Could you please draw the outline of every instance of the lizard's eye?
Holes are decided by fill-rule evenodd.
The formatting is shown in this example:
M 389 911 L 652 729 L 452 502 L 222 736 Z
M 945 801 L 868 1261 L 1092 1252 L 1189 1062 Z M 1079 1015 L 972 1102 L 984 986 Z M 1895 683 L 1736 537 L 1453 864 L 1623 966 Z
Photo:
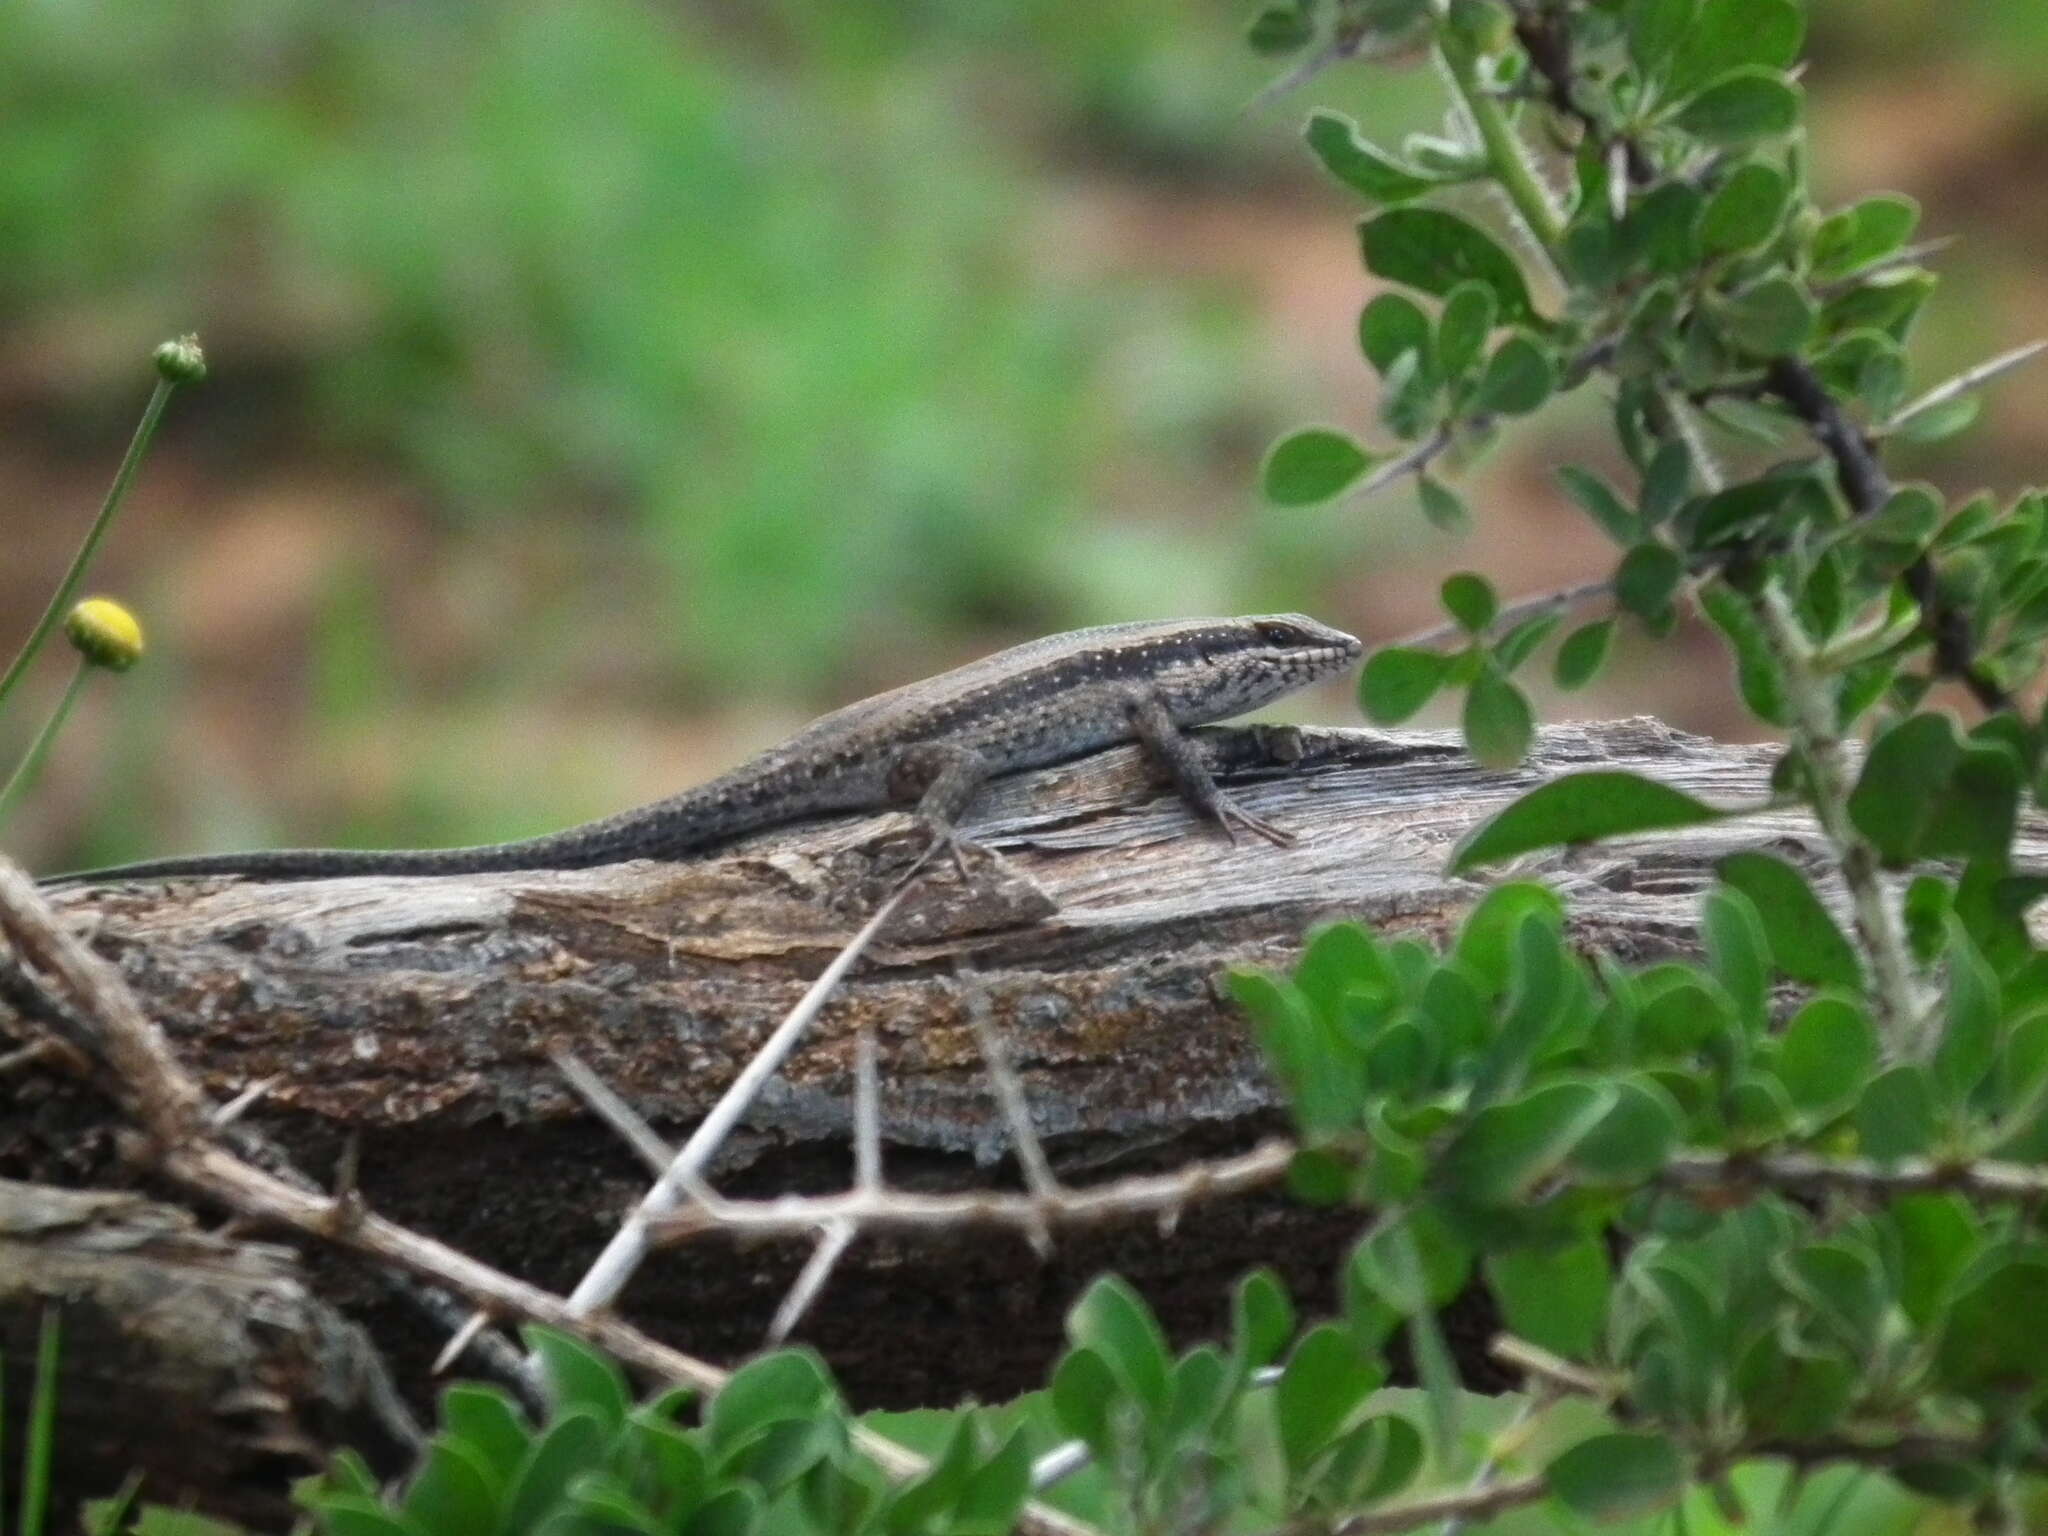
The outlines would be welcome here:
M 1273 645 L 1283 647 L 1297 647 L 1312 644 L 1311 637 L 1299 626 L 1281 621 L 1263 620 L 1254 625 L 1261 639 Z

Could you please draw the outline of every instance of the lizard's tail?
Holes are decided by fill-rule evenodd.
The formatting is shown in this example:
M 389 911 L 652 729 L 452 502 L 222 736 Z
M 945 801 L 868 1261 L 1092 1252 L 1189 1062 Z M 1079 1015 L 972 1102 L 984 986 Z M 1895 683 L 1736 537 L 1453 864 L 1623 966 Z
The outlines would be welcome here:
M 605 822 L 505 844 L 417 850 L 281 849 L 169 857 L 49 876 L 38 882 L 43 885 L 113 884 L 131 881 L 226 876 L 275 881 L 369 876 L 432 876 L 542 869 L 559 870 L 583 868 L 635 857 L 675 856 L 683 848 L 639 845 Z

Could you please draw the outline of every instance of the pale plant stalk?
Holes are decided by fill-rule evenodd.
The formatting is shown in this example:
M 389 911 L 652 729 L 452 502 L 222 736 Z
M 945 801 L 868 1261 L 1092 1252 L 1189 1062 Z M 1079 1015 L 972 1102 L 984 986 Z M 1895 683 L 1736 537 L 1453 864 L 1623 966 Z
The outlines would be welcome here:
M 4 823 L 16 804 L 32 784 L 82 691 L 93 668 L 91 662 L 82 657 L 58 704 L 0 791 L 0 826 Z
M 168 378 L 159 377 L 101 508 L 65 574 L 26 642 L 0 679 L 0 708 L 4 704 L 70 605 L 99 546 L 134 481 L 166 405 L 177 384 Z
M 1848 808 L 1856 772 L 1839 728 L 1837 709 L 1827 674 L 1813 664 L 1813 647 L 1790 601 L 1776 581 L 1767 582 L 1755 610 L 1783 670 L 1787 701 L 1793 713 L 1793 741 L 1807 765 L 1811 804 L 1822 829 L 1836 850 L 1836 865 L 1850 898 L 1855 932 L 1871 974 L 1871 995 L 1879 1031 L 1894 1051 L 1910 1056 L 1918 1051 L 1926 1013 L 1900 914 L 1882 879 L 1877 852 L 1852 821 Z

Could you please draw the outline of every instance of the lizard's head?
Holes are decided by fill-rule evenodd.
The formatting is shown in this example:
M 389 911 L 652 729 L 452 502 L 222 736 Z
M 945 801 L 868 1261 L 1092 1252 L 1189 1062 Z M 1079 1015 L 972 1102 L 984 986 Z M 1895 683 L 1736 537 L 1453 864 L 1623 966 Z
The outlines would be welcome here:
M 1186 661 L 1166 668 L 1158 681 L 1176 715 L 1185 721 L 1225 719 L 1254 710 L 1276 698 L 1348 668 L 1361 655 L 1362 645 L 1353 636 L 1297 613 L 1218 620 L 1187 629 Z

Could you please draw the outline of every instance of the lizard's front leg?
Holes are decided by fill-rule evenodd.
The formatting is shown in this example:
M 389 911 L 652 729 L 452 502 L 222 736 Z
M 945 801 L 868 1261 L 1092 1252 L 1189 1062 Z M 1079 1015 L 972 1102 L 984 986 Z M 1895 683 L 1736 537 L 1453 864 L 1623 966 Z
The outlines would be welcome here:
M 1202 752 L 1174 721 L 1155 694 L 1135 689 L 1128 704 L 1134 733 L 1149 757 L 1167 772 L 1181 797 L 1199 814 L 1216 822 L 1236 845 L 1240 827 L 1284 848 L 1295 844 L 1294 835 L 1241 807 L 1217 784 Z
M 968 875 L 957 824 L 978 791 L 991 776 L 991 764 L 983 754 L 958 744 L 927 742 L 901 748 L 891 763 L 888 786 L 893 799 L 917 799 L 916 815 L 931 837 L 931 845 L 919 864 L 943 847 L 964 880 Z

